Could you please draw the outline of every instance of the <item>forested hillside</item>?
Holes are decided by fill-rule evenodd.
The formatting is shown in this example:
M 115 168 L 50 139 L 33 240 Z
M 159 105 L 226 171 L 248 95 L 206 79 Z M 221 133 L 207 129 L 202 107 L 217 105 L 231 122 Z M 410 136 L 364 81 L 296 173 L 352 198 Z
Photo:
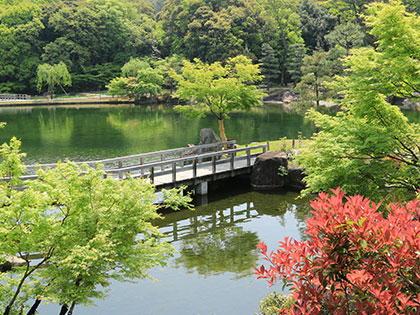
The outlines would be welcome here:
M 57 64 L 62 61 L 71 73 L 73 91 L 83 91 L 104 89 L 111 79 L 120 75 L 122 66 L 132 58 L 145 58 L 149 61 L 158 60 L 176 54 L 190 60 L 197 58 L 209 63 L 226 59 L 241 54 L 261 63 L 266 85 L 281 85 L 301 82 L 311 84 L 311 76 L 305 78 L 317 64 L 321 64 L 326 77 L 341 71 L 340 66 L 333 62 L 348 53 L 352 47 L 372 45 L 374 39 L 366 35 L 367 30 L 362 17 L 368 0 L 301 0 L 166 0 L 77 0 L 69 1 L 47 0 L 0 0 L 0 93 L 37 93 L 36 82 L 37 69 L 40 64 Z M 408 11 L 419 11 L 420 4 L 418 0 L 404 0 Z M 304 62 L 307 68 L 300 68 Z

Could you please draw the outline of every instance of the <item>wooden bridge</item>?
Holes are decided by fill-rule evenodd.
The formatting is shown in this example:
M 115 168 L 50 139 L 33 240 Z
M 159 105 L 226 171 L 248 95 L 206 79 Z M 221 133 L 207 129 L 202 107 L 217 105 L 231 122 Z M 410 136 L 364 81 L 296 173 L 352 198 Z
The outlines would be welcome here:
M 249 174 L 254 163 L 256 156 L 269 150 L 269 143 L 258 145 L 246 145 L 245 147 L 237 148 L 234 140 L 231 141 L 173 149 L 94 161 L 77 162 L 78 165 L 86 164 L 95 168 L 99 164 L 103 165 L 103 169 L 107 175 L 123 180 L 129 176 L 134 178 L 139 177 L 148 178 L 155 185 L 157 189 L 185 186 L 195 186 L 197 194 L 207 194 L 207 183 L 213 181 L 245 174 Z M 41 164 L 39 165 L 30 165 L 26 166 L 26 174 L 22 179 L 34 179 L 38 176 L 35 173 L 38 168 L 54 168 L 57 164 Z

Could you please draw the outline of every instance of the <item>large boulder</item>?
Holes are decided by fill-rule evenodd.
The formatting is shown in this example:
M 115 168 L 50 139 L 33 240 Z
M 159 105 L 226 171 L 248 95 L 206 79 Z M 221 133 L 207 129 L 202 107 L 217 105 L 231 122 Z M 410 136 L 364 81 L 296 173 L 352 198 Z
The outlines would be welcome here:
M 200 145 L 216 143 L 221 142 L 221 140 L 219 136 L 210 128 L 204 128 L 200 130 Z
M 254 188 L 259 189 L 270 189 L 283 187 L 287 184 L 287 180 L 288 158 L 287 154 L 283 152 L 279 152 L 269 151 L 258 156 L 253 166 L 251 176 L 251 184 Z
M 210 144 L 214 143 L 218 143 L 222 141 L 221 140 L 219 136 L 210 128 L 204 128 L 200 130 L 200 145 Z M 201 153 L 213 152 L 214 151 L 219 151 L 223 149 L 223 145 L 218 145 L 220 146 L 217 146 L 205 149 L 202 149 Z
M 306 185 L 303 179 L 305 176 L 304 172 L 305 168 L 295 165 L 290 165 L 288 169 L 288 186 L 291 188 L 299 190 L 306 188 Z

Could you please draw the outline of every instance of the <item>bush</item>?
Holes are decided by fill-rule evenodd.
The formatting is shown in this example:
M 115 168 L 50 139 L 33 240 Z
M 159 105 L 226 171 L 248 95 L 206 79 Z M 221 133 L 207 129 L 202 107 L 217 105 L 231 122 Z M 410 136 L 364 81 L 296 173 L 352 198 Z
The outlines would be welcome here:
M 296 301 L 294 308 L 282 310 L 281 314 L 420 314 L 420 227 L 419 214 L 420 202 L 416 199 L 405 204 L 392 204 L 388 207 L 386 216 L 379 210 L 380 204 L 375 204 L 370 200 L 359 195 L 348 197 L 339 188 L 330 195 L 321 192 L 318 198 L 311 202 L 314 216 L 306 221 L 309 240 L 300 242 L 287 238 L 281 242 L 277 251 L 267 254 L 267 247 L 263 242 L 258 245 L 270 266 L 267 270 L 264 265 L 255 269 L 259 278 L 267 279 L 271 286 L 281 280 L 287 285 L 291 285 L 292 296 Z
M 294 302 L 295 302 L 291 296 L 287 295 L 277 294 L 274 290 L 274 292 L 270 294 L 266 294 L 266 297 L 260 301 L 260 305 L 258 308 L 260 312 L 261 315 L 273 315 L 277 314 L 283 309 L 289 309 L 293 306 Z

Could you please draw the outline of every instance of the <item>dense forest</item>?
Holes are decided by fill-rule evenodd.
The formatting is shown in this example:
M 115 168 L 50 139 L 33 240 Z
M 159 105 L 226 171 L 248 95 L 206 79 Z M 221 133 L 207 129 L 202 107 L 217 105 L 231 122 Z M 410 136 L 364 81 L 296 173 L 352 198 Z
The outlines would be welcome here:
M 204 62 L 224 61 L 238 55 L 244 55 L 260 64 L 266 87 L 290 84 L 299 87 L 306 84 L 322 89 L 317 82 L 323 77 L 329 77 L 342 71 L 338 58 L 347 55 L 350 49 L 355 47 L 373 45 L 374 39 L 369 36 L 362 18 L 367 0 L 189 0 L 0 0 L 0 93 L 37 93 L 37 70 L 39 65 L 64 63 L 70 72 L 72 84 L 70 90 L 79 92 L 104 89 L 111 79 L 121 75 L 121 68 L 134 57 L 151 63 L 166 60 L 199 59 Z M 419 12 L 420 0 L 403 0 L 408 12 Z

